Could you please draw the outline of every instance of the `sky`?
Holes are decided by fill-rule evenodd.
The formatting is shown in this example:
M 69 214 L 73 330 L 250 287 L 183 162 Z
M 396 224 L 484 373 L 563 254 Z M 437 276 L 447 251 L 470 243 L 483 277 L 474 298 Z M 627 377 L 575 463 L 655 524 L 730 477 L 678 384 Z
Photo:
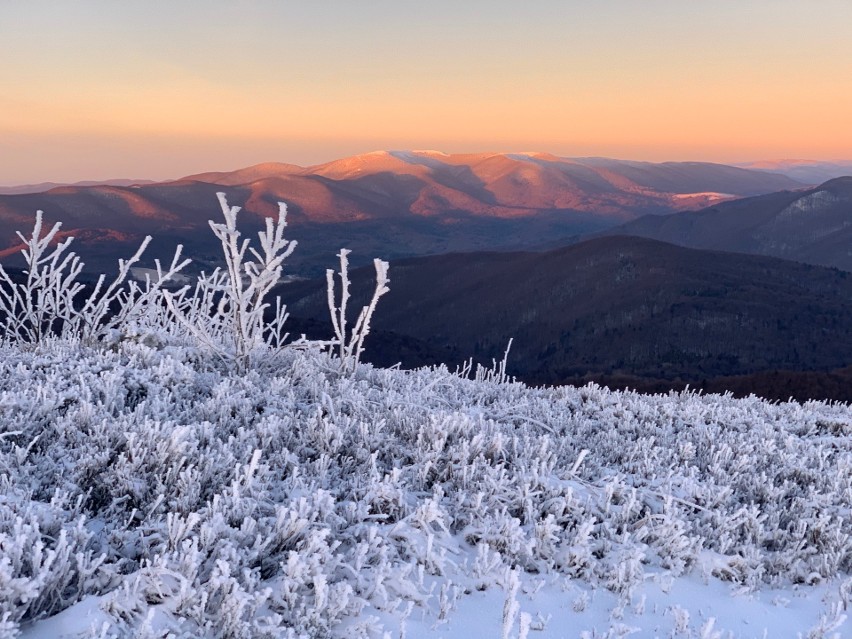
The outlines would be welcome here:
M 173 178 L 196 172 L 233 169 L 269 160 L 310 165 L 361 152 L 383 149 L 435 149 L 447 152 L 544 151 L 563 156 L 602 156 L 650 161 L 695 160 L 730 162 L 781 158 L 852 159 L 852 3 L 847 0 L 528 0 L 429 0 L 199 1 L 121 0 L 81 1 L 0 0 L 0 185 L 107 178 Z

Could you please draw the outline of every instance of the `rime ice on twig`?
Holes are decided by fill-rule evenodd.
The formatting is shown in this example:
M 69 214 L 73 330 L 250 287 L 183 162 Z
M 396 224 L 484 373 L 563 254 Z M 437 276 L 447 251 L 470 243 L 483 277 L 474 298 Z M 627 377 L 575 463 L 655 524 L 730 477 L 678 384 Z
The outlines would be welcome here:
M 265 298 L 280 279 L 284 260 L 291 255 L 298 242 L 284 239 L 287 208 L 285 203 L 279 202 L 278 219 L 265 218 L 266 229 L 258 233 L 260 252 L 251 246 L 248 238 L 240 240 L 241 234 L 236 225 L 239 206 L 229 206 L 225 193 L 219 192 L 217 196 L 225 219 L 225 224 L 210 221 L 210 227 L 221 244 L 225 261 L 225 269 L 216 268 L 210 275 L 202 273 L 192 294 L 188 296 L 186 288 L 178 294 L 167 292 L 165 296 L 166 303 L 176 319 L 200 342 L 224 361 L 233 363 L 238 370 L 243 372 L 248 369 L 252 353 L 261 346 L 279 348 L 285 337 L 282 330 L 286 317 L 285 309 L 277 299 L 274 318 L 268 323 L 264 317 L 269 305 Z
M 138 262 L 151 240 L 150 236 L 145 237 L 138 250 L 129 260 L 119 259 L 117 276 L 107 285 L 105 275 L 100 275 L 90 291 L 77 279 L 84 265 L 77 254 L 68 249 L 74 237 L 58 242 L 49 250 L 61 228 L 59 221 L 42 237 L 43 212 L 38 210 L 33 231 L 29 238 L 17 233 L 23 244 L 22 253 L 27 264 L 25 281 L 17 284 L 0 265 L 0 313 L 3 317 L 3 336 L 7 339 L 37 344 L 50 337 L 81 339 L 90 343 L 102 339 L 115 329 L 125 326 L 158 305 L 160 291 L 191 260 L 181 260 L 182 246 L 178 245 L 170 267 L 164 271 L 156 260 L 156 282 L 147 277 L 143 288 L 133 280 L 126 282 L 132 266 Z
M 374 258 L 374 266 L 376 273 L 376 284 L 373 295 L 369 303 L 363 307 L 351 331 L 347 331 L 347 307 L 350 296 L 350 282 L 348 274 L 348 249 L 342 249 L 338 255 L 340 262 L 340 269 L 338 273 L 341 285 L 339 303 L 335 298 L 334 270 L 330 269 L 326 270 L 327 292 L 327 303 L 335 335 L 338 356 L 344 369 L 353 370 L 359 361 L 362 354 L 364 341 L 370 331 L 371 320 L 379 299 L 389 291 L 388 263 Z

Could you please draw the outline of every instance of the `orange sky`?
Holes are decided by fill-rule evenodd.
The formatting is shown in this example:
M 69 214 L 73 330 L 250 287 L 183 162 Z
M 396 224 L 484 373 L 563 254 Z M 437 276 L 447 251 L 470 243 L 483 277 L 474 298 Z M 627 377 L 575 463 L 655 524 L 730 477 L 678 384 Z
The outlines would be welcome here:
M 122 177 L 163 178 L 272 160 L 308 164 L 379 148 L 434 148 L 446 151 L 540 150 L 566 156 L 601 155 L 631 159 L 740 161 L 779 157 L 852 158 L 852 3 L 847 1 L 725 0 L 704 3 L 655 0 L 502 2 L 323 1 L 312 3 L 260 2 L 34 2 L 0 4 L 0 184 Z

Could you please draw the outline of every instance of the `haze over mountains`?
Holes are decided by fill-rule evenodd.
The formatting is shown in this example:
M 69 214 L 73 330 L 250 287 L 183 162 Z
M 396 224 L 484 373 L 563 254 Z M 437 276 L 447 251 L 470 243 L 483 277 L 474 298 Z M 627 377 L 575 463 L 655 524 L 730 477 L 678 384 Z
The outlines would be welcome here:
M 819 161 L 799 159 L 789 159 L 785 160 L 767 160 L 736 164 L 740 167 L 785 175 L 795 180 L 809 184 L 820 184 L 834 178 L 852 175 L 852 161 Z
M 150 184 L 154 181 L 143 179 L 110 179 L 101 181 L 89 180 L 72 183 L 45 182 L 41 183 L 10 186 L 0 186 L 0 195 L 13 195 L 42 193 L 55 188 L 68 186 L 75 187 L 110 186 L 130 186 L 146 184 Z
M 196 269 L 209 268 L 216 253 L 206 222 L 216 211 L 215 191 L 226 190 L 232 202 L 244 205 L 246 228 L 259 227 L 263 216 L 275 215 L 279 199 L 289 203 L 290 236 L 301 243 L 291 265 L 299 275 L 318 275 L 341 246 L 352 248 L 355 262 L 377 255 L 389 258 L 461 251 L 534 247 L 609 228 L 645 214 L 661 214 L 703 206 L 724 199 L 803 187 L 786 176 L 709 163 L 641 163 L 594 158 L 568 159 L 539 153 L 448 155 L 433 151 L 413 152 L 394 151 L 369 153 L 308 168 L 276 163 L 258 165 L 232 172 L 199 174 L 171 182 L 133 186 L 64 186 L 40 193 L 0 195 L 0 223 L 6 231 L 0 239 L 0 256 L 14 254 L 14 229 L 29 229 L 36 209 L 44 210 L 46 221 L 62 220 L 64 233 L 75 235 L 90 269 L 98 271 L 115 268 L 116 258 L 126 256 L 147 233 L 156 237 L 148 258 L 165 257 L 179 241 L 185 244 Z

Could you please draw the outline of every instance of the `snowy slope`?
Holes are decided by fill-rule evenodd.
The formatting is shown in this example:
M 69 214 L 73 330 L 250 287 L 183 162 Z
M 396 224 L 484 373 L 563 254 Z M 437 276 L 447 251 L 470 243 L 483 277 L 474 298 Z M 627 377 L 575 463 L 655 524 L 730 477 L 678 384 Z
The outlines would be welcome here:
M 362 366 L 347 374 L 324 353 L 289 351 L 240 375 L 230 374 L 196 349 L 125 340 L 105 349 L 65 342 L 0 347 L 0 637 L 447 637 L 852 637 L 847 608 L 852 600 L 852 412 L 847 405 L 772 403 L 686 393 L 652 397 L 595 388 L 533 389 L 481 373 L 476 381 L 439 369 L 408 372 Z

